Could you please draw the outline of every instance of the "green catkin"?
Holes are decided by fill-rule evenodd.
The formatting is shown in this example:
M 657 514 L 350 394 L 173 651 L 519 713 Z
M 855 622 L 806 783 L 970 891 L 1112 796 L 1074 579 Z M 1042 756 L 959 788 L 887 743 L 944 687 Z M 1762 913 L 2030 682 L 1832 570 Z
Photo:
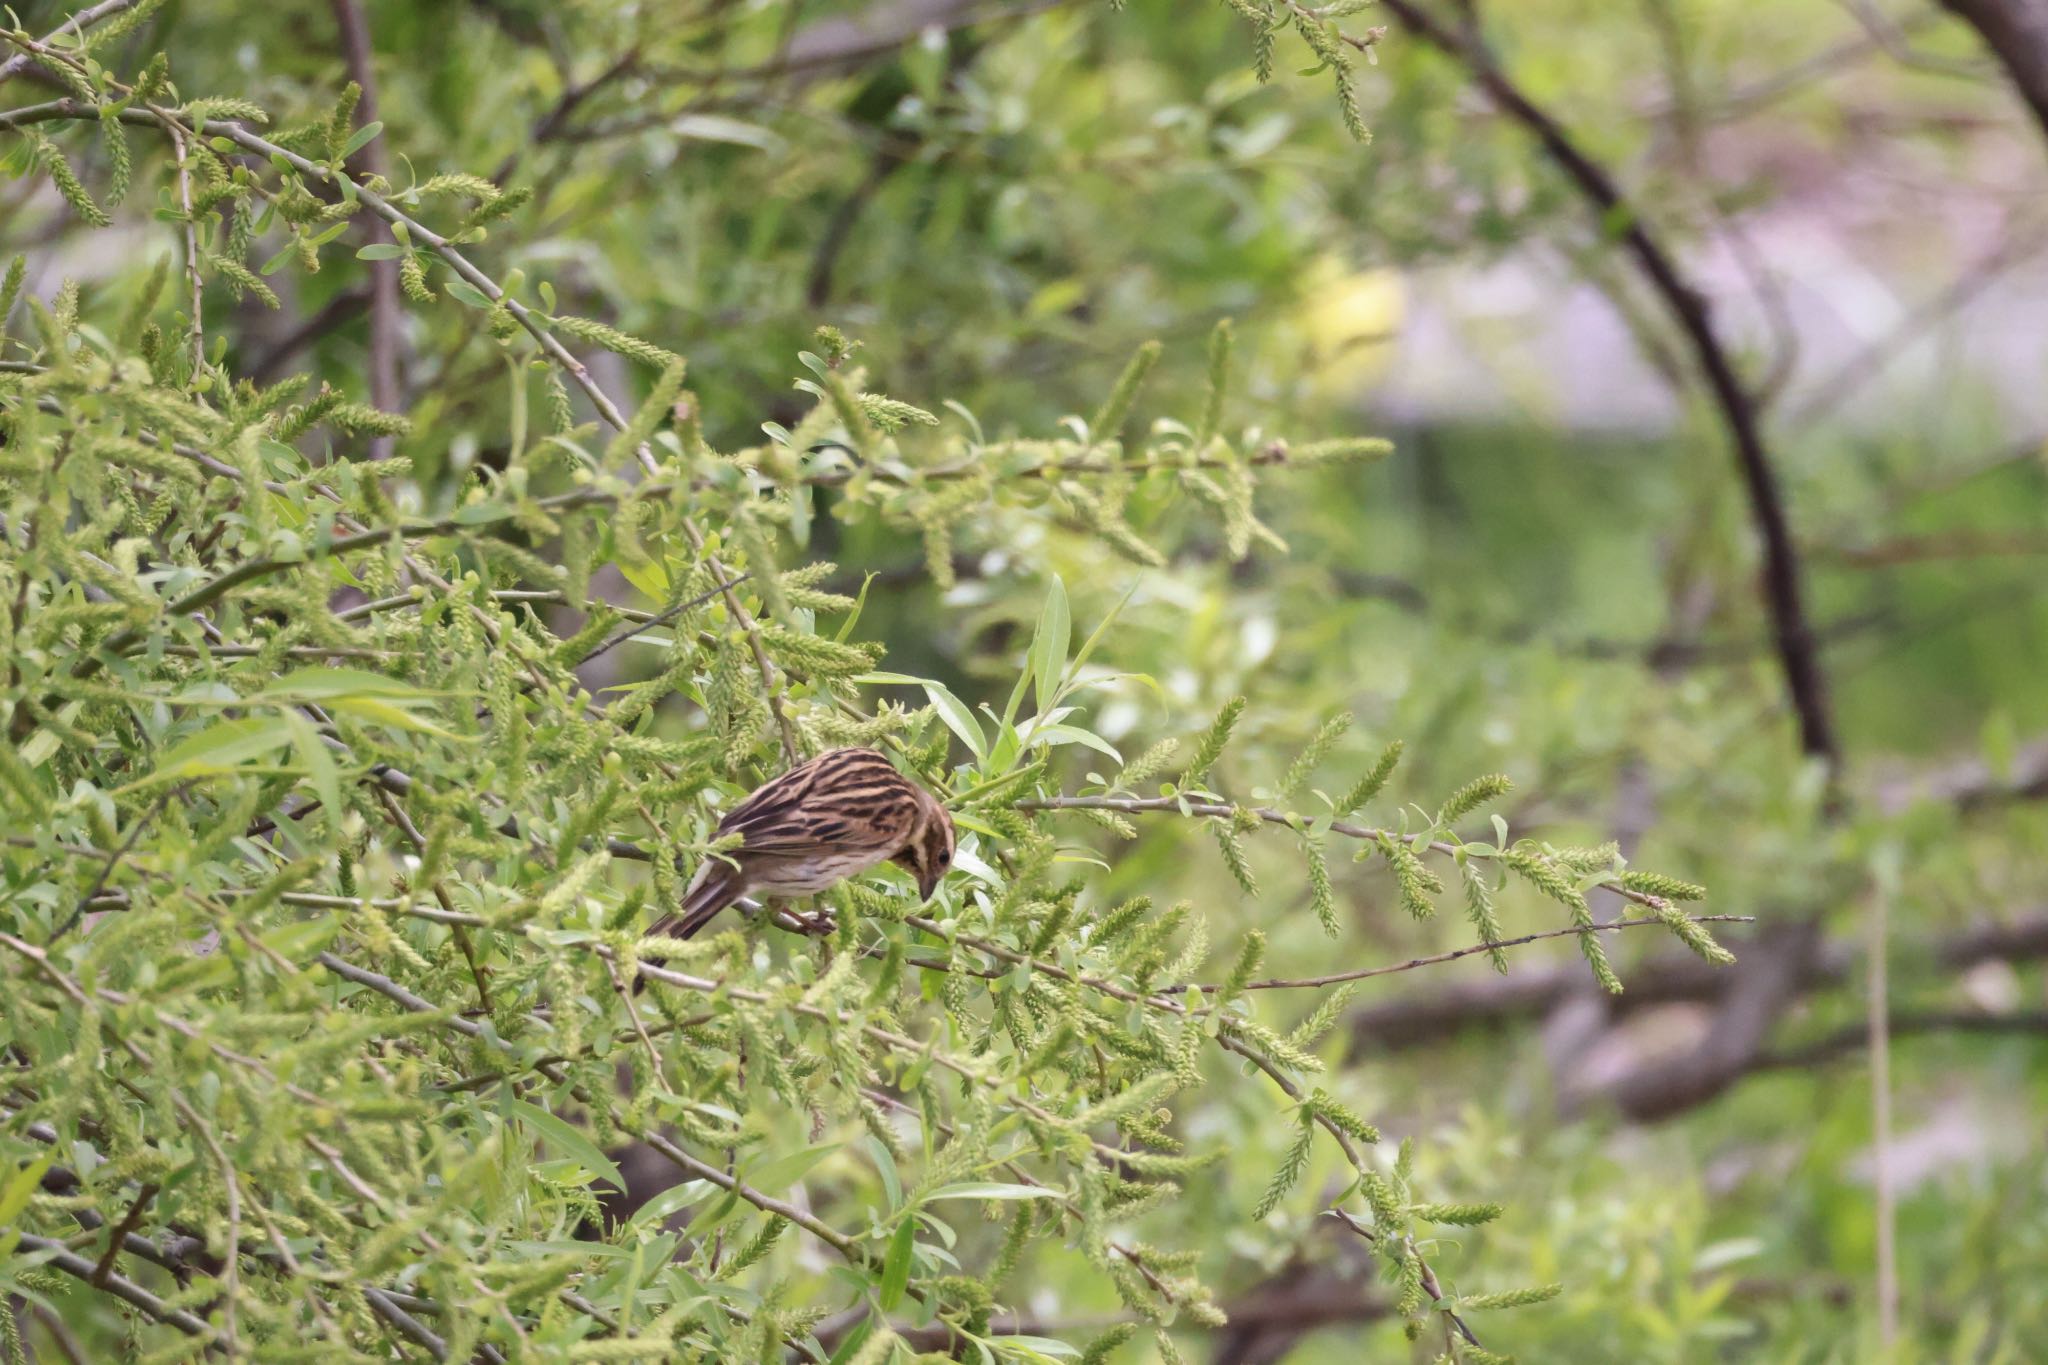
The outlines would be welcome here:
M 1312 442 L 1286 447 L 1284 463 L 1295 466 L 1379 460 L 1393 454 L 1393 443 L 1384 439 L 1358 437 Z
M 867 419 L 883 432 L 892 434 L 909 426 L 938 426 L 938 416 L 914 405 L 877 394 L 865 393 L 858 396 L 858 402 Z
M 1549 855 L 1559 864 L 1570 871 L 1582 875 L 1612 871 L 1620 858 L 1619 845 L 1611 841 L 1605 844 L 1589 847 L 1569 846 L 1549 849 Z
M 239 299 L 252 294 L 268 308 L 277 309 L 282 306 L 278 297 L 263 280 L 238 260 L 226 255 L 213 254 L 205 257 L 206 265 L 228 283 L 231 292 Z
M 1629 869 L 1620 875 L 1619 884 L 1623 889 L 1672 901 L 1694 902 L 1706 899 L 1707 893 L 1703 887 L 1658 873 Z
M 715 1279 L 730 1280 L 766 1257 L 790 1225 L 783 1217 L 771 1215 L 759 1232 L 732 1256 L 720 1269 Z
M 1305 835 L 1301 841 L 1308 877 L 1310 882 L 1312 910 L 1326 935 L 1333 939 L 1341 936 L 1333 885 L 1322 840 Z
M 1163 351 L 1162 344 L 1156 340 L 1149 340 L 1139 346 L 1125 366 L 1111 390 L 1089 424 L 1089 432 L 1095 440 L 1107 442 L 1117 440 L 1138 392 Z
M 1421 1221 L 1440 1225 L 1461 1226 L 1476 1226 L 1498 1219 L 1504 1212 L 1504 1206 L 1496 1203 L 1457 1204 L 1432 1203 L 1415 1205 L 1409 1210 L 1411 1217 Z
M 1154 743 L 1124 766 L 1113 783 L 1116 787 L 1133 790 L 1168 770 L 1179 748 L 1178 739 L 1169 738 Z
M 329 116 L 325 131 L 325 158 L 331 161 L 336 159 L 354 131 L 354 113 L 362 93 L 360 85 L 354 81 L 349 81 L 342 90 Z
M 1548 1301 L 1561 1294 L 1563 1286 L 1557 1282 L 1544 1285 L 1491 1294 L 1464 1296 L 1459 1301 L 1459 1309 L 1479 1311 L 1527 1306 Z
M 1495 910 L 1491 891 L 1480 868 L 1469 865 L 1463 871 L 1464 890 L 1467 913 L 1479 942 L 1489 945 L 1488 956 L 1497 973 L 1505 975 L 1509 970 L 1505 951 L 1498 945 L 1504 934 Z
M 1447 826 L 1505 794 L 1511 789 L 1512 783 L 1505 775 L 1491 774 L 1473 780 L 1457 790 L 1438 811 L 1435 822 L 1440 827 Z
M 1194 432 L 1193 445 L 1197 452 L 1202 451 L 1219 431 L 1228 390 L 1229 373 L 1233 343 L 1233 326 L 1228 318 L 1217 323 L 1211 334 L 1208 353 L 1207 389 L 1203 411 Z
M 1312 1090 L 1304 1106 L 1314 1117 L 1359 1142 L 1376 1145 L 1382 1139 L 1379 1130 L 1319 1088 Z
M 1268 1216 L 1298 1181 L 1306 1168 L 1313 1144 L 1314 1129 L 1309 1118 L 1304 1114 L 1297 1123 L 1296 1131 L 1282 1159 L 1250 1215 L 1255 1222 Z
M 548 320 L 551 329 L 577 340 L 586 342 L 664 372 L 670 367 L 681 363 L 682 356 L 595 320 L 558 314 Z
M 10 262 L 4 277 L 0 282 L 0 334 L 4 334 L 4 326 L 21 294 L 26 275 L 26 257 L 18 254 Z
M 434 301 L 435 295 L 426 273 L 425 265 L 417 253 L 409 252 L 400 259 L 399 278 L 401 289 L 407 298 L 415 303 L 428 304 Z
M 1259 894 L 1258 884 L 1246 858 L 1240 834 L 1231 824 L 1221 820 L 1212 821 L 1212 829 L 1218 848 L 1231 875 L 1248 897 L 1257 898 Z
M 77 176 L 72 166 L 55 144 L 40 134 L 31 132 L 27 136 L 34 147 L 41 168 L 81 220 L 94 227 L 111 226 L 112 219 L 93 199 Z
M 100 122 L 100 132 L 109 160 L 109 185 L 107 199 L 109 204 L 118 205 L 123 201 L 129 188 L 132 171 L 132 159 L 124 128 L 118 118 L 103 117 Z
M 1612 969 L 1586 899 L 1563 869 L 1525 843 L 1503 852 L 1501 862 L 1539 891 L 1567 907 L 1574 925 L 1584 931 L 1577 935 L 1581 952 L 1600 985 L 1611 994 L 1622 994 L 1623 985 Z
M 1440 892 L 1443 888 L 1440 880 L 1424 866 L 1410 844 L 1403 839 L 1383 833 L 1379 838 L 1377 847 L 1393 870 L 1403 908 L 1417 920 L 1432 918 L 1436 908 L 1429 897 L 1432 891 Z
M 1370 771 L 1338 803 L 1336 809 L 1340 816 L 1355 811 L 1377 797 L 1386 785 L 1399 761 L 1404 747 L 1403 741 L 1395 740 L 1387 745 Z
M 1348 131 L 1356 141 L 1368 144 L 1372 135 L 1359 114 L 1354 72 L 1349 55 L 1333 24 L 1302 9 L 1294 14 L 1296 30 L 1332 77 L 1342 118 Z
M 1353 983 L 1341 983 L 1324 998 L 1312 1012 L 1286 1039 L 1290 1047 L 1304 1051 L 1313 1048 L 1336 1024 L 1354 991 Z
M 664 420 L 684 380 L 686 365 L 680 356 L 668 362 L 646 398 L 608 444 L 605 454 L 606 465 L 617 466 L 649 440 Z
M 1225 703 L 1214 722 L 1198 741 L 1194 755 L 1181 771 L 1181 786 L 1200 786 L 1219 759 L 1246 705 L 1244 697 L 1236 697 Z
M 1704 927 L 1676 907 L 1659 903 L 1650 907 L 1651 913 L 1667 927 L 1685 946 L 1710 964 L 1717 966 L 1733 965 L 1736 956 L 1718 943 Z
M 1282 799 L 1294 799 L 1306 785 L 1315 768 L 1322 763 L 1330 751 L 1352 723 L 1352 716 L 1347 712 L 1340 712 L 1324 722 L 1287 770 L 1280 789 Z
M 1226 0 L 1230 7 L 1252 24 L 1254 31 L 1254 66 L 1257 79 L 1262 84 L 1269 83 L 1273 73 L 1273 35 L 1279 25 L 1268 8 L 1251 0 Z
M 1228 975 L 1214 1003 L 1219 1007 L 1241 995 L 1263 961 L 1267 941 L 1262 930 L 1254 929 L 1247 933 Z

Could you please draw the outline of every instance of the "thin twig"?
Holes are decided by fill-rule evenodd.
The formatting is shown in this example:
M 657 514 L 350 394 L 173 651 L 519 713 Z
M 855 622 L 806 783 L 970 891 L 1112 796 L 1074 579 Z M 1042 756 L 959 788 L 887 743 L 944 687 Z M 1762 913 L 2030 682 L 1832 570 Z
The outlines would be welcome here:
M 493 1011 L 487 979 L 467 927 L 452 918 L 458 913 L 440 880 L 436 878 L 430 888 L 448 918 L 443 921 L 449 923 L 451 935 L 465 958 L 477 990 L 480 1010 L 487 1015 Z M 380 786 L 376 790 L 381 803 L 419 855 L 425 856 L 427 849 L 426 840 L 409 815 L 388 788 Z
M 49 942 L 54 944 L 81 920 L 89 906 L 104 888 L 120 861 L 132 851 L 145 829 L 174 797 L 182 795 L 185 788 L 183 783 L 162 792 L 145 813 L 138 818 L 121 844 L 107 855 L 105 862 L 91 886 L 80 899 L 69 917 L 52 932 Z
M 1405 972 L 1497 950 L 1521 946 L 1542 940 L 1616 931 L 1629 928 L 1661 926 L 1663 922 L 1653 918 L 1643 917 L 1549 930 L 1497 941 L 1482 943 L 1385 966 L 1344 971 L 1311 978 L 1271 979 L 1249 982 L 1243 990 L 1307 989 Z M 1695 923 L 1754 923 L 1755 916 L 1734 914 L 1688 916 Z M 1211 984 L 1198 987 L 1207 993 L 1217 991 L 1221 987 Z
M 371 404 L 383 412 L 402 410 L 399 353 L 403 342 L 398 260 L 392 258 L 368 261 L 371 290 L 369 328 L 369 388 Z M 378 121 L 378 93 L 368 21 L 358 0 L 330 0 L 349 75 L 361 91 L 355 112 L 359 128 Z M 381 135 L 360 148 L 353 158 L 362 175 L 389 183 Z M 374 435 L 368 451 L 371 460 L 387 459 L 396 447 L 393 435 Z M 366 223 L 366 236 L 372 244 L 395 241 L 383 222 L 373 218 Z
M 139 0 L 101 0 L 101 3 L 91 6 L 72 15 L 40 41 L 42 45 L 49 45 L 67 33 L 77 33 L 82 39 L 83 30 L 108 17 L 133 7 Z M 25 52 L 11 57 L 0 63 L 0 84 L 5 82 L 29 67 L 34 58 Z
M 121 1220 L 109 1234 L 107 1246 L 88 1281 L 96 1288 L 104 1288 L 127 1237 L 133 1232 L 160 1188 L 158 1183 L 151 1181 L 142 1184 Z
M 1231 804 L 1193 801 L 1178 797 L 1137 798 L 1106 796 L 1066 796 L 1025 798 L 1011 803 L 1014 809 L 1051 811 L 1083 809 L 1108 810 L 1132 814 L 1178 814 L 1193 817 L 1231 818 L 1243 811 L 1268 823 L 1302 831 L 1309 823 L 1302 817 L 1268 807 L 1240 807 Z M 1386 839 L 1447 856 L 1455 856 L 1459 846 L 1419 834 L 1411 834 L 1337 821 L 1326 826 L 1330 832 L 1373 843 Z M 1609 887 L 1617 895 L 1650 908 L 1663 908 L 1665 903 L 1653 895 L 1619 886 Z
M 202 374 L 204 363 L 203 303 L 203 279 L 200 271 L 197 226 L 193 208 L 188 154 L 183 130 L 167 121 L 164 126 L 170 135 L 175 153 L 178 189 L 183 215 L 182 233 L 185 247 L 187 273 L 191 302 L 191 375 L 195 380 Z
M 647 629 L 661 625 L 715 597 L 726 593 L 753 575 L 742 573 L 704 593 L 643 619 L 636 619 L 570 664 L 570 668 L 579 668 Z
M 1896 1253 L 1896 1195 L 1892 1143 L 1888 968 L 1890 889 L 1881 873 L 1870 905 L 1866 1014 L 1871 1056 L 1872 1147 L 1875 1183 L 1875 1243 L 1878 1346 L 1881 1354 L 1891 1355 L 1898 1335 L 1899 1299 Z

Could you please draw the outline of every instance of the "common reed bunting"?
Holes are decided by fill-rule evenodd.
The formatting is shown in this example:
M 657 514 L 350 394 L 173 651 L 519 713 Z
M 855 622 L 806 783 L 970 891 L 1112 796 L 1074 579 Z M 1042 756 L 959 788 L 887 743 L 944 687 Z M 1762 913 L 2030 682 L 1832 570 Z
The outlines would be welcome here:
M 680 910 L 656 923 L 648 932 L 690 939 L 724 908 L 744 896 L 791 897 L 814 893 L 887 860 L 903 866 L 915 877 L 921 900 L 929 898 L 949 868 L 955 848 L 955 831 L 949 812 L 930 793 L 898 772 L 881 753 L 866 747 L 831 749 L 767 782 L 722 818 L 716 836 L 743 835 L 740 847 L 704 860 L 686 891 Z

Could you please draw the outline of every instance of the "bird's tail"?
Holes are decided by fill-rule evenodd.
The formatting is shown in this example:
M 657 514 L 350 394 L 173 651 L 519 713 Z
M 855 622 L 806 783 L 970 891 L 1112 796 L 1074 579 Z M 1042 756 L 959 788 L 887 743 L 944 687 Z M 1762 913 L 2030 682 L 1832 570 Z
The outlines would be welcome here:
M 739 871 L 724 859 L 709 859 L 686 893 L 678 910 L 656 922 L 648 931 L 650 936 L 660 935 L 688 939 L 693 937 L 715 916 L 738 899 L 743 891 Z
M 723 860 L 713 859 L 707 862 L 687 891 L 679 910 L 655 922 L 648 930 L 648 936 L 670 936 L 683 939 L 691 938 L 721 911 L 738 899 L 742 892 L 742 883 L 737 869 Z M 650 953 L 643 956 L 642 963 L 660 966 L 666 959 Z M 647 979 L 642 975 L 633 983 L 632 993 L 638 996 L 645 988 Z

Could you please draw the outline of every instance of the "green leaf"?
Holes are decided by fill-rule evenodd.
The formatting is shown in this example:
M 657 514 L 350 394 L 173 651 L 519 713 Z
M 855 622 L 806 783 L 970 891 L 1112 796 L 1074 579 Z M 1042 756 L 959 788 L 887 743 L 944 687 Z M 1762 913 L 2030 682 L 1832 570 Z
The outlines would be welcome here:
M 362 126 L 348 139 L 335 159 L 338 162 L 346 160 L 380 134 L 384 126 L 381 121 L 373 121 Z
M 920 680 L 925 691 L 941 719 L 969 748 L 978 760 L 985 760 L 987 756 L 986 739 L 969 708 L 944 686 L 934 681 Z
M 425 719 L 403 706 L 384 699 L 371 697 L 344 697 L 332 700 L 328 705 L 333 709 L 387 725 L 396 729 L 428 734 L 446 740 L 468 743 L 471 738 L 448 730 Z
M 971 1199 L 991 1201 L 1015 1201 L 1056 1198 L 1057 1194 L 1054 1190 L 1040 1186 L 994 1182 L 961 1182 L 944 1185 L 923 1196 L 920 1203 L 948 1199 Z
M 1054 574 L 1041 614 L 1029 653 L 1029 668 L 1035 680 L 1035 696 L 1039 710 L 1044 713 L 1055 705 L 1070 642 L 1071 620 L 1067 593 L 1062 579 Z
M 1056 1360 L 1081 1359 L 1082 1352 L 1070 1344 L 1056 1339 L 1027 1335 L 1003 1335 L 990 1338 L 993 1345 L 1006 1352 L 1023 1352 L 1032 1357 Z
M 625 1183 L 619 1168 L 596 1145 L 586 1133 L 558 1116 L 527 1101 L 513 1099 L 507 1106 L 508 1111 L 532 1128 L 549 1143 L 573 1158 L 593 1175 L 605 1179 L 623 1192 Z
M 883 1312 L 893 1311 L 902 1301 L 909 1276 L 915 1237 L 915 1220 L 906 1216 L 893 1235 L 884 1261 L 879 1288 L 879 1302 Z
M 445 283 L 444 287 L 450 296 L 473 307 L 489 309 L 495 306 L 492 300 L 480 290 L 464 281 L 452 280 Z
M 1055 744 L 1078 743 L 1107 755 L 1119 763 L 1123 761 L 1119 752 L 1106 741 L 1091 732 L 1081 728 L 1062 724 L 1053 724 L 1035 727 L 1030 734 L 1033 743 Z
M 269 756 L 293 741 L 291 728 L 283 717 L 273 716 L 219 721 L 162 754 L 155 769 L 143 783 L 154 783 L 227 772 L 258 759 Z
M 741 1173 L 741 1180 L 764 1194 L 776 1195 L 793 1185 L 826 1157 L 841 1149 L 844 1143 L 830 1143 L 805 1148 L 764 1162 Z
M 8 1225 L 19 1215 L 39 1187 L 41 1180 L 53 1163 L 53 1157 L 45 1156 L 15 1172 L 0 1189 L 0 1226 Z
M 1104 636 L 1136 591 L 1137 581 L 1131 585 L 1084 642 L 1073 661 L 1073 669 L 1076 673 L 1084 665 Z M 1151 683 L 1150 677 L 1140 674 L 1129 675 Z
M 325 813 L 326 823 L 336 839 L 340 838 L 344 811 L 338 770 L 332 754 L 311 721 L 297 710 L 284 712 L 299 759 L 305 767 Z
M 870 572 L 863 577 L 863 581 L 852 608 L 833 637 L 836 642 L 843 643 L 849 638 L 856 626 L 865 608 L 870 587 L 877 574 Z
M 357 259 L 373 261 L 399 258 L 407 254 L 405 248 L 393 243 L 372 243 L 359 248 L 356 254 Z
M 665 565 L 654 559 L 637 562 L 631 562 L 619 557 L 615 562 L 622 575 L 637 589 L 650 599 L 660 602 L 667 599 L 670 587 L 670 579 Z
M 888 1210 L 893 1211 L 902 1205 L 903 1193 L 894 1158 L 889 1149 L 873 1136 L 864 1139 L 862 1144 L 875 1164 L 884 1186 Z
M 674 1213 L 701 1198 L 713 1188 L 708 1181 L 695 1180 L 683 1182 L 659 1194 L 635 1211 L 628 1220 L 627 1227 L 659 1228 Z
M 317 919 L 292 921 L 263 936 L 261 942 L 288 961 L 303 961 L 311 959 L 328 946 L 340 933 L 343 923 L 339 916 L 331 913 Z

